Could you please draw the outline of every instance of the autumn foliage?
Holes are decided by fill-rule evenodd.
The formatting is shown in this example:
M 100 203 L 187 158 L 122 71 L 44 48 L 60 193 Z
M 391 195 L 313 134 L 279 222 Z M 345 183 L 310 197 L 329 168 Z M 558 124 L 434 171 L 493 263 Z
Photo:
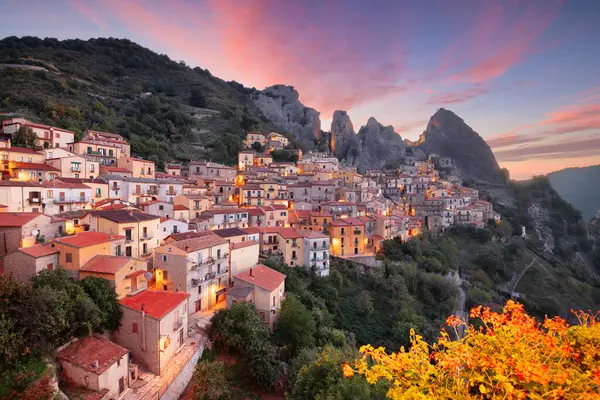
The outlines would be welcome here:
M 368 344 L 360 349 L 363 356 L 352 365 L 343 364 L 343 374 L 348 377 L 357 373 L 363 375 L 371 385 L 383 379 L 391 383 L 386 397 L 393 399 L 429 399 L 433 398 L 472 399 L 600 399 L 600 317 L 581 312 L 573 312 L 579 322 L 571 326 L 560 317 L 546 318 L 542 324 L 524 312 L 523 305 L 509 300 L 500 314 L 480 306 L 471 310 L 470 317 L 479 322 L 477 328 L 470 324 L 463 338 L 455 341 L 443 329 L 437 343 L 430 345 L 411 330 L 411 347 L 407 350 L 403 348 L 397 353 L 387 354 L 384 348 L 374 348 Z M 456 331 L 464 322 L 456 317 L 451 317 L 445 322 Z

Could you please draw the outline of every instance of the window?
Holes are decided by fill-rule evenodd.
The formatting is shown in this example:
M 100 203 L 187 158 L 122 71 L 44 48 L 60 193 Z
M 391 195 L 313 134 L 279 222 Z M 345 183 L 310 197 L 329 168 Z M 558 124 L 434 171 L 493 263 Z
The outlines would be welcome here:
M 93 147 L 89 146 L 87 148 L 87 153 L 91 153 L 92 152 L 92 148 Z
M 341 234 L 344 235 L 345 231 L 344 232 L 344 228 L 341 228 Z
M 32 157 L 28 157 L 28 162 L 32 163 L 30 162 L 32 162 Z
M 29 174 L 30 180 L 35 180 L 36 177 L 35 172 L 30 172 Z
M 47 193 L 47 197 L 51 198 L 55 196 L 53 196 L 53 192 L 52 190 L 48 190 Z
M 66 253 L 66 262 L 72 262 L 72 253 Z
M 127 241 L 131 241 L 132 239 L 132 230 L 130 229 L 126 229 L 125 232 L 126 239 Z
M 138 333 L 138 324 L 135 322 L 133 322 L 132 325 L 132 333 Z
M 273 296 L 272 301 L 274 303 L 272 303 L 274 307 L 276 304 L 276 298 L 277 297 Z
M 159 210 L 162 211 L 164 210 L 164 206 L 163 205 L 159 205 Z
M 109 149 L 109 156 L 112 157 L 113 155 L 113 150 L 111 149 Z
M 121 245 L 117 245 L 116 247 L 116 251 L 115 252 L 117 256 L 121 256 L 122 254 L 122 252 Z
M 217 259 L 220 259 L 221 257 L 221 249 L 217 249 Z
M 90 172 L 95 172 L 95 166 L 94 164 L 90 164 Z
M 48 265 L 47 263 L 47 269 L 48 271 L 52 271 L 54 270 L 54 266 L 53 263 L 49 263 Z
M 126 249 L 126 256 L 128 257 L 132 257 L 132 248 L 131 246 L 127 246 Z
M 164 280 L 168 280 L 168 271 L 163 271 L 163 278 Z
M 95 191 L 96 197 L 101 197 L 101 188 L 96 188 Z
M 165 254 L 162 255 L 162 260 L 163 262 L 167 262 L 168 258 L 169 257 Z
M 144 243 L 143 246 L 143 253 L 144 255 L 148 254 L 148 247 L 147 243 Z

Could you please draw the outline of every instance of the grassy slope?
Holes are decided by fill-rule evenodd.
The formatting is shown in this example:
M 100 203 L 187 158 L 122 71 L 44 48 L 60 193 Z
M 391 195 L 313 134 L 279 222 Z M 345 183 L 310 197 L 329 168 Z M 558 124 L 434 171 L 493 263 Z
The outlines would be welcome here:
M 25 112 L 25 117 L 81 132 L 88 128 L 120 132 L 131 140 L 134 152 L 145 157 L 153 156 L 161 161 L 207 158 L 230 163 L 235 162 L 242 138 L 248 130 L 273 128 L 253 104 L 248 95 L 256 89 L 248 89 L 235 82 L 226 82 L 211 75 L 209 71 L 198 68 L 192 69 L 126 40 L 110 39 L 74 40 L 58 41 L 54 39 L 20 38 L 11 37 L 0 40 L 0 64 L 5 63 L 40 66 L 46 68 L 47 72 L 22 69 L 0 69 L 0 112 Z M 190 107 L 190 103 L 217 111 L 204 118 L 208 113 Z M 146 99 L 136 99 L 137 94 L 152 91 L 153 96 Z M 192 101 L 192 92 L 196 92 L 196 100 Z

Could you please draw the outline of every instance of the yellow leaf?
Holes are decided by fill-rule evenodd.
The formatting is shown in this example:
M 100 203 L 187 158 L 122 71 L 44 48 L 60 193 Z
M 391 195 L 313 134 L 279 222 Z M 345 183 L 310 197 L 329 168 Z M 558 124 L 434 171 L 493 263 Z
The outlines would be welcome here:
M 481 384 L 479 387 L 479 391 L 484 394 L 488 392 L 488 390 L 485 385 Z

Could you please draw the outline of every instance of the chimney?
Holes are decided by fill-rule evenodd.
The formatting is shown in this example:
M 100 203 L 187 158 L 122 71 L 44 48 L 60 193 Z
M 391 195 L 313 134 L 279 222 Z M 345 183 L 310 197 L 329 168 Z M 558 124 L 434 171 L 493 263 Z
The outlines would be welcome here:
M 98 368 L 99 364 L 99 361 L 98 360 L 94 360 L 92 363 L 92 367 L 94 368 Z
M 133 211 L 131 208 L 129 211 L 129 215 L 132 216 L 133 216 Z
M 253 276 L 252 268 L 250 268 L 249 272 L 250 276 Z
M 189 252 L 190 248 L 191 248 L 189 244 L 188 244 L 185 246 L 186 252 Z

